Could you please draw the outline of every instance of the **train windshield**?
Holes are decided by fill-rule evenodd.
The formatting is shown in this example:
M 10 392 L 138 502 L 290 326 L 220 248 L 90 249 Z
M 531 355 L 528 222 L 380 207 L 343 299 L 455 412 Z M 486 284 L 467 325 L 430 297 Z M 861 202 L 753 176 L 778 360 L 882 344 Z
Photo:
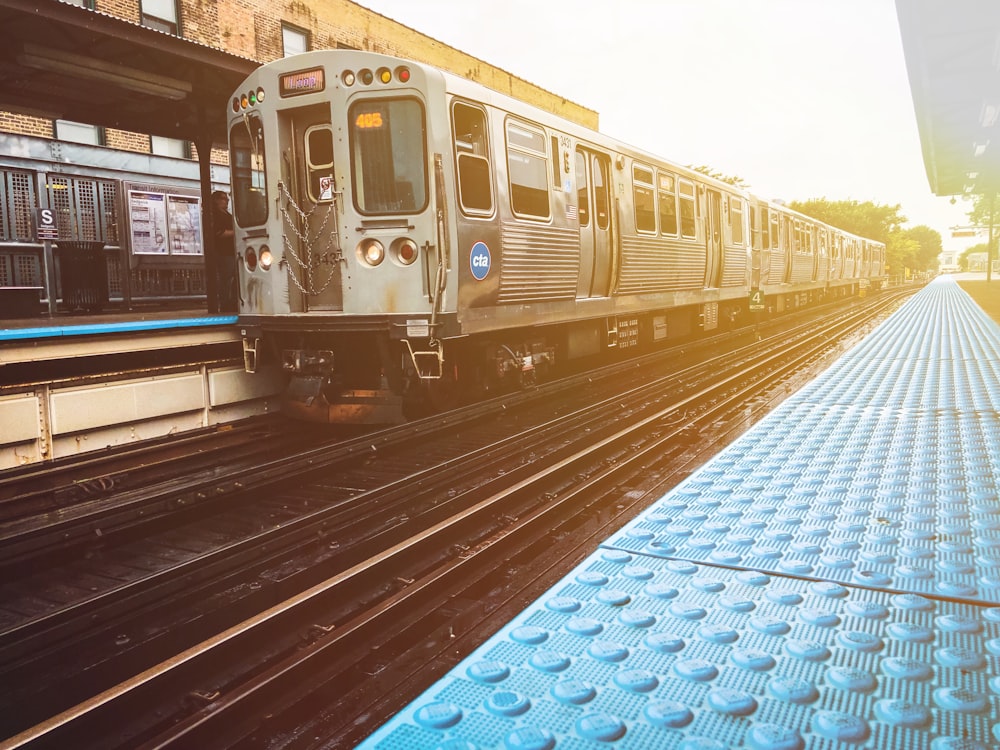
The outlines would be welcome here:
M 418 213 L 427 207 L 427 182 L 425 122 L 423 108 L 418 100 L 407 98 L 392 99 L 365 99 L 350 106 L 349 115 L 355 207 L 363 214 L 379 214 Z
M 260 226 L 266 222 L 268 213 L 263 130 L 261 119 L 258 114 L 246 114 L 242 121 L 234 125 L 230 133 L 230 143 L 231 185 L 235 220 L 242 227 Z

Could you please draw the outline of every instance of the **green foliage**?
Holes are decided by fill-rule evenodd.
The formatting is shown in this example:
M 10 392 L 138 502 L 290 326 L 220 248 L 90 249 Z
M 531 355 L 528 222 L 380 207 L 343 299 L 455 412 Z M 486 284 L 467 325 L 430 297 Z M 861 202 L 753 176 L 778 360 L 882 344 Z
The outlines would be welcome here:
M 851 200 L 831 201 L 823 198 L 804 201 L 793 201 L 788 205 L 792 209 L 859 236 L 877 240 L 887 244 L 892 233 L 899 230 L 908 219 L 900 214 L 901 208 L 899 204 L 892 206 L 877 205 L 869 201 L 863 203 Z
M 730 176 L 724 175 L 711 168 L 706 165 L 702 165 L 694 167 L 687 166 L 694 171 L 712 178 L 740 188 L 749 188 L 743 179 L 737 176 Z
M 906 229 L 901 228 L 908 219 L 900 214 L 901 206 L 878 205 L 872 202 L 844 201 L 829 201 L 824 198 L 792 202 L 790 208 L 862 237 L 880 241 L 886 244 L 887 267 L 890 274 L 902 274 L 906 268 L 916 272 L 937 269 L 937 259 L 942 250 L 942 241 L 940 233 L 924 225 Z
M 969 258 L 975 254 L 981 254 L 988 255 L 989 251 L 989 247 L 988 243 L 979 243 L 968 248 L 962 252 L 958 258 L 958 265 L 963 270 L 968 270 Z

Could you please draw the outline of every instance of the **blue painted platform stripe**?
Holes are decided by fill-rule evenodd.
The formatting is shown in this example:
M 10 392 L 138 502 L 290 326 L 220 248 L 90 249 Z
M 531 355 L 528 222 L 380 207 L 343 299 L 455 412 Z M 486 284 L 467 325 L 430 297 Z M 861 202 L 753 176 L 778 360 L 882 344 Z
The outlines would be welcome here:
M 539 750 L 562 749 L 795 750 L 982 750 L 1000 747 L 1000 606 L 1000 527 L 1000 330 L 949 277 L 931 283 L 830 368 L 604 543 L 600 549 L 362 744 L 364 750 Z
M 738 747 L 767 750 L 872 748 L 986 750 L 1000 741 L 1000 609 L 901 594 L 639 556 L 604 549 L 588 559 L 359 746 L 368 750 L 618 748 L 622 750 L 721 750 Z
M 235 315 L 161 320 L 135 320 L 110 323 L 0 329 L 0 340 L 29 340 L 45 338 L 101 334 L 115 334 L 146 331 L 213 326 L 235 325 L 238 319 Z

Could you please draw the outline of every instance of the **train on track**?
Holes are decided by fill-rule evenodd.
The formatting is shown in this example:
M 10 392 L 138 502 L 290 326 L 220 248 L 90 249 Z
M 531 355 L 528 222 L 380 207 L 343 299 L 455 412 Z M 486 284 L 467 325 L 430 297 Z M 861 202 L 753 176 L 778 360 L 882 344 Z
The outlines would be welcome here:
M 625 356 L 671 341 L 750 322 L 754 310 L 781 314 L 884 282 L 885 245 L 843 231 L 475 83 L 421 63 L 363 51 L 314 51 L 266 64 L 250 75 L 229 102 L 230 162 L 239 274 L 240 322 L 247 370 L 273 358 L 288 372 L 285 410 L 298 417 L 329 422 L 386 423 L 445 408 L 465 398 L 530 385 L 573 359 Z

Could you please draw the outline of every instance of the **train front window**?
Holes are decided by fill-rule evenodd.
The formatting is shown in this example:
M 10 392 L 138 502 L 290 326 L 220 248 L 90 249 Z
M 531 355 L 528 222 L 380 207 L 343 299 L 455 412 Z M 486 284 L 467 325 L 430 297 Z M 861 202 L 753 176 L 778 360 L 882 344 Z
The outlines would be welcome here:
M 233 201 L 234 217 L 238 225 L 242 227 L 260 226 L 266 222 L 268 213 L 267 186 L 265 176 L 265 154 L 262 122 L 258 114 L 248 114 L 231 128 L 230 137 L 231 185 Z
M 419 213 L 427 206 L 426 142 L 423 107 L 416 99 L 367 99 L 353 103 L 348 113 L 351 138 L 352 166 L 355 206 L 363 214 Z

